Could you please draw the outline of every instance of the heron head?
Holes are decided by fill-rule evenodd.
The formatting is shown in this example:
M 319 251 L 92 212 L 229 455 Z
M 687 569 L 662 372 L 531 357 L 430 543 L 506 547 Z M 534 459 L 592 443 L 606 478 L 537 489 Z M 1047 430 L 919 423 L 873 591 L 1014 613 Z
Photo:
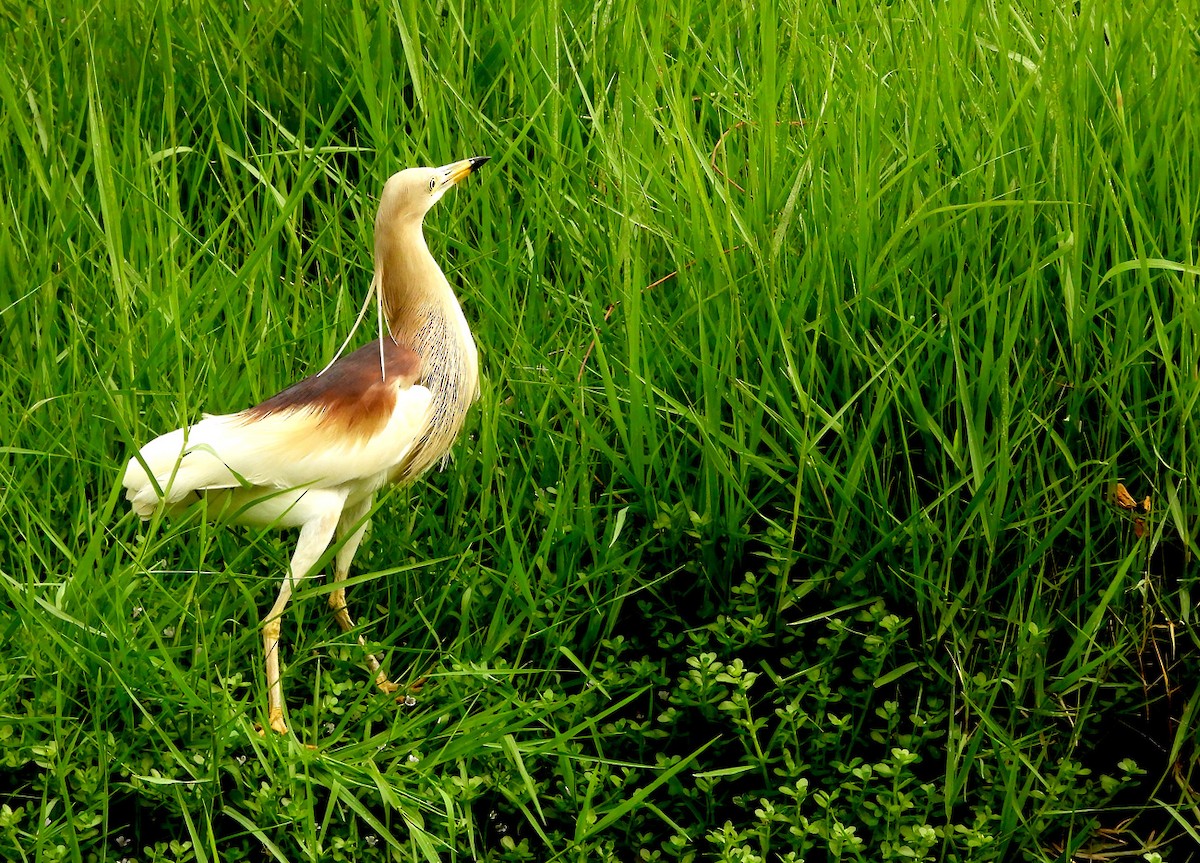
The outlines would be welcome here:
M 420 221 L 446 191 L 488 161 L 488 156 L 463 159 L 437 168 L 422 167 L 405 169 L 391 176 L 385 185 L 380 202 L 377 226 L 393 221 L 405 222 Z

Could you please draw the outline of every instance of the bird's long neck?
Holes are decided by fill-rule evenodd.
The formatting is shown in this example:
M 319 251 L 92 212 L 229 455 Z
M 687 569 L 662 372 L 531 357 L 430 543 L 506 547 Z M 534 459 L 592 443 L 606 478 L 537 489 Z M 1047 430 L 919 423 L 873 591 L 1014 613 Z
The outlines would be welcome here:
M 412 348 L 422 360 L 420 384 L 429 388 L 433 395 L 431 418 L 421 440 L 402 466 L 400 479 L 410 478 L 422 472 L 443 456 L 457 435 L 470 405 L 476 396 L 478 384 L 478 361 L 476 347 L 459 303 L 441 269 L 430 253 L 418 224 L 376 239 L 376 276 L 388 331 L 398 344 Z

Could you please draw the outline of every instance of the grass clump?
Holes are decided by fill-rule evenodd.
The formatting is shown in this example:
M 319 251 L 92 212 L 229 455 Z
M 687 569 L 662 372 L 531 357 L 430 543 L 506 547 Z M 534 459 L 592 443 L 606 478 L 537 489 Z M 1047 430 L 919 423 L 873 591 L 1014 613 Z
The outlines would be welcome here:
M 0 418 L 0 858 L 25 861 L 450 860 L 936 860 L 1191 859 L 1196 843 L 1195 479 L 1200 183 L 1198 14 L 1184 3 L 1107 9 L 1046 3 L 674 5 L 653 13 L 634 3 L 233 6 L 212 0 L 178 11 L 164 4 L 8 9 L 0 37 L 0 311 L 5 327 Z M 373 693 L 356 640 L 328 619 L 323 581 L 304 585 L 285 622 L 290 737 L 256 735 L 264 703 L 258 623 L 290 555 L 287 537 L 208 526 L 199 514 L 141 525 L 123 506 L 117 478 L 132 446 L 208 412 L 236 411 L 323 367 L 349 329 L 369 279 L 374 196 L 395 169 L 490 154 L 489 166 L 430 216 L 429 243 L 461 294 L 483 355 L 483 393 L 449 469 L 384 499 L 350 581 L 351 610 L 415 703 L 399 706 Z

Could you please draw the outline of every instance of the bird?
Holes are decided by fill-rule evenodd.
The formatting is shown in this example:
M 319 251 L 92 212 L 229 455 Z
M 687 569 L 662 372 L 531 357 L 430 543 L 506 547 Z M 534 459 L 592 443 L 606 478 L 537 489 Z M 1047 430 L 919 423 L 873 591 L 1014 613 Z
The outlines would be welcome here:
M 310 576 L 331 542 L 340 543 L 334 557 L 334 588 L 328 600 L 340 629 L 349 632 L 354 625 L 347 608 L 343 583 L 366 531 L 377 492 L 391 484 L 410 483 L 449 454 L 471 405 L 479 396 L 479 357 L 471 330 L 452 287 L 427 246 L 423 230 L 424 217 L 443 195 L 490 159 L 480 155 L 437 167 L 412 167 L 393 174 L 384 185 L 374 226 L 374 272 L 368 297 L 375 296 L 380 321 L 378 338 L 256 405 L 234 414 L 212 415 L 148 441 L 128 462 L 121 479 L 132 510 L 145 521 L 159 511 L 172 516 L 203 499 L 207 518 L 229 523 L 300 530 L 279 594 L 262 623 L 268 699 L 268 727 L 281 734 L 287 733 L 280 665 L 281 618 L 297 584 Z M 397 689 L 372 653 L 366 659 L 378 688 L 387 694 Z

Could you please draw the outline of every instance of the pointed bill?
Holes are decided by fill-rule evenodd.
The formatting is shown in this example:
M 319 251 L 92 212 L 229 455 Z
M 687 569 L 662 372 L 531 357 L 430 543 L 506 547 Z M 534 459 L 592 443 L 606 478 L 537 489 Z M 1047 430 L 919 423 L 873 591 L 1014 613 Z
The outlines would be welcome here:
M 489 160 L 487 156 L 472 157 L 449 164 L 436 169 L 438 174 L 442 176 L 442 187 L 449 187 L 461 181 Z

